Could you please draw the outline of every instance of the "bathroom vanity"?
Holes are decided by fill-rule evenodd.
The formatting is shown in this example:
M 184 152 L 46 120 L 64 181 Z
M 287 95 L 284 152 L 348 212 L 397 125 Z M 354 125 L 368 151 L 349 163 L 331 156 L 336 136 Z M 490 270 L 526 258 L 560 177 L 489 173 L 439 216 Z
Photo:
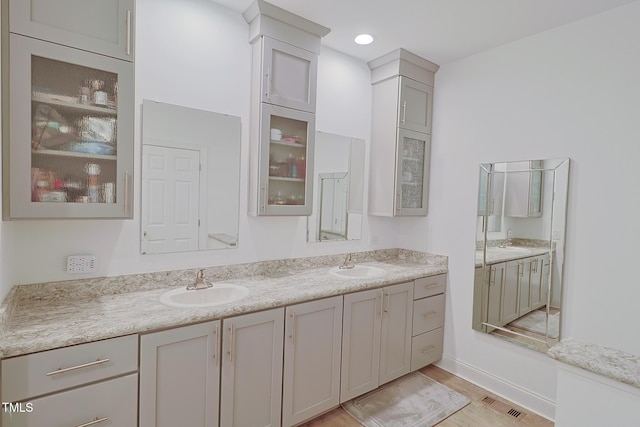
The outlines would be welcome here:
M 38 407 L 38 411 L 3 416 L 3 426 L 41 425 L 41 417 L 73 425 L 93 425 L 108 420 L 118 425 L 162 426 L 185 422 L 186 412 L 191 426 L 244 425 L 295 425 L 333 408 L 343 402 L 441 358 L 447 257 L 396 249 L 352 254 L 356 273 L 341 274 L 337 268 L 344 255 L 274 261 L 210 268 L 204 274 L 215 284 L 232 283 L 246 287 L 250 294 L 237 302 L 207 307 L 172 307 L 160 303 L 160 296 L 173 289 L 192 283 L 196 276 L 193 270 L 13 287 L 3 307 L 5 329 L 2 346 L 2 399 Z M 65 411 L 56 410 L 61 401 L 76 403 Z M 368 265 L 377 275 L 359 278 Z M 373 330 L 373 339 L 365 344 L 359 337 L 366 335 Z M 369 383 L 358 391 L 352 385 L 360 382 Z M 248 401 L 253 411 L 244 410 Z M 78 405 L 86 400 L 95 404 Z

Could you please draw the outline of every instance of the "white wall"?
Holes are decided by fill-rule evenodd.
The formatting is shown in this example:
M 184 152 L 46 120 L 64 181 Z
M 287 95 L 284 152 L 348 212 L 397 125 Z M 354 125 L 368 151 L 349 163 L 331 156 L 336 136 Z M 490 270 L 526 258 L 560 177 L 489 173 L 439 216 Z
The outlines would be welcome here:
M 133 221 L 106 220 L 20 221 L 3 222 L 0 231 L 2 237 L 0 299 L 16 284 L 63 280 L 79 278 L 64 271 L 66 256 L 72 254 L 94 254 L 98 256 L 98 276 L 110 276 L 162 270 L 182 269 L 269 259 L 306 256 L 364 250 L 368 249 L 368 225 L 365 220 L 365 233 L 361 241 L 306 244 L 306 217 L 253 218 L 247 216 L 250 85 L 250 46 L 248 42 L 248 26 L 240 14 L 206 0 L 137 0 L 136 5 L 136 105 L 135 162 L 135 213 Z M 178 254 L 140 255 L 139 229 L 140 147 L 141 136 L 140 113 L 143 98 L 238 116 L 242 119 L 242 144 L 239 249 Z M 370 140 L 370 74 L 366 64 L 330 49 L 322 48 L 319 60 L 317 114 L 317 130 Z M 386 244 L 383 236 L 379 240 L 379 246 Z
M 499 342 L 492 337 L 471 330 L 474 240 L 479 162 L 571 157 L 565 268 L 565 286 L 562 327 L 563 335 L 640 354 L 637 326 L 637 309 L 640 298 L 636 267 L 640 232 L 640 167 L 640 125 L 640 53 L 637 42 L 640 38 L 640 1 L 627 6 L 452 63 L 443 65 L 436 75 L 431 178 L 430 213 L 423 232 L 404 234 L 405 245 L 449 255 L 449 287 L 445 333 L 445 365 L 502 390 L 529 391 L 529 405 L 544 411 L 554 410 L 549 403 L 555 396 L 556 372 L 554 364 L 545 356 Z

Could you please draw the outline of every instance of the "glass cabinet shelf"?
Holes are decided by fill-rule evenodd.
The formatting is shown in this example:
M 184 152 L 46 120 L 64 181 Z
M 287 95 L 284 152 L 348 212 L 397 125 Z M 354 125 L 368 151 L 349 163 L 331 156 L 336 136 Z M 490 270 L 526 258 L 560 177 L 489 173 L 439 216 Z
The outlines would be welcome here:
M 131 218 L 130 202 L 133 160 L 133 64 L 131 63 L 22 36 L 10 34 L 10 85 L 9 104 L 10 116 L 9 137 L 10 175 L 9 210 L 4 211 L 4 218 Z

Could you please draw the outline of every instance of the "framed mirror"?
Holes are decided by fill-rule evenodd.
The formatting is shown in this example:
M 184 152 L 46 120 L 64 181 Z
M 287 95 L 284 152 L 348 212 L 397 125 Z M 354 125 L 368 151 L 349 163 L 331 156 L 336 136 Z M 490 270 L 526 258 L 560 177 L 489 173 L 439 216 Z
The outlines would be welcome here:
M 142 115 L 142 154 L 141 253 L 146 254 L 234 248 L 238 245 L 241 120 L 237 117 L 144 99 Z
M 569 158 L 480 164 L 479 173 L 478 204 L 473 311 L 473 328 L 540 351 L 545 351 L 560 340 L 560 325 L 567 203 L 569 178 Z
M 363 198 L 364 192 L 364 156 L 365 140 L 316 131 L 314 162 L 314 194 L 316 198 L 312 213 L 307 220 L 307 241 L 312 242 L 319 242 L 353 240 L 360 240 L 362 232 Z

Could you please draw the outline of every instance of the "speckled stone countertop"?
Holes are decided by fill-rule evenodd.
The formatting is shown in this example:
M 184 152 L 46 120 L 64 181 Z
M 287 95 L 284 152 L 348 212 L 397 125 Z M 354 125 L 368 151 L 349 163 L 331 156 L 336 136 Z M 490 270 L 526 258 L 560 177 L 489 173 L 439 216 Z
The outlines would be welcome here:
M 537 247 L 511 246 L 507 246 L 505 247 L 487 247 L 486 254 L 486 263 L 488 265 L 512 260 L 542 255 L 549 253 L 549 248 Z M 476 251 L 475 266 L 480 267 L 482 266 L 483 256 L 483 251 L 481 250 Z
M 357 263 L 373 265 L 387 270 L 385 276 L 369 279 L 338 278 L 328 272 L 342 263 L 345 254 L 270 261 L 205 268 L 205 276 L 214 283 L 229 282 L 245 286 L 250 290 L 249 296 L 237 302 L 210 307 L 186 308 L 167 307 L 159 302 L 159 296 L 169 289 L 183 287 L 194 282 L 197 269 L 17 286 L 10 291 L 0 310 L 0 357 L 14 356 L 103 339 L 223 318 L 406 281 L 447 272 L 448 257 L 400 249 L 383 250 L 354 253 L 353 260 Z
M 640 388 L 640 356 L 631 354 L 594 344 L 584 343 L 571 338 L 565 338 L 548 350 L 547 354 L 551 357 L 567 364 L 575 366 L 639 388 Z

